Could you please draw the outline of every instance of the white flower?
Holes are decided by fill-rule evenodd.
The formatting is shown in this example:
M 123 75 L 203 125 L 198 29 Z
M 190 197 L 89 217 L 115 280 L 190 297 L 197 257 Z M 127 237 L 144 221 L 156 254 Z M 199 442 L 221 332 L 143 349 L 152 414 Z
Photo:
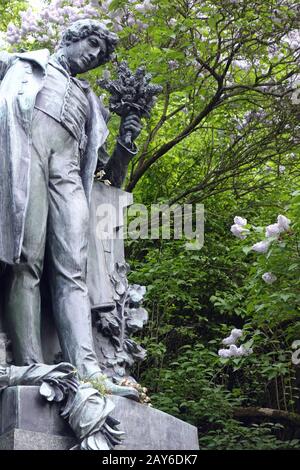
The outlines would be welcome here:
M 247 225 L 247 219 L 243 218 L 239 216 L 235 216 L 234 219 L 234 225 L 231 226 L 231 231 L 233 235 L 241 239 L 245 239 L 247 234 L 249 233 L 249 230 L 244 227 Z
M 268 284 L 270 284 L 274 283 L 277 279 L 277 277 L 273 274 L 271 272 L 267 272 L 262 275 L 262 279 Z
M 243 332 L 241 329 L 234 328 L 233 330 L 232 328 L 231 335 L 235 338 L 240 338 L 242 336 Z
M 273 169 L 270 165 L 266 165 L 265 167 L 265 171 L 268 172 L 272 172 L 273 170 Z
M 150 0 L 144 0 L 144 2 L 135 5 L 135 8 L 138 12 L 145 13 L 148 11 L 150 11 L 156 9 L 156 6 L 152 4 Z
M 266 227 L 266 231 L 265 234 L 267 238 L 277 236 L 281 233 L 289 229 L 289 225 L 291 221 L 286 217 L 280 214 L 277 218 L 277 223 L 273 224 L 270 225 Z
M 284 231 L 289 230 L 289 226 L 291 222 L 288 218 L 282 215 L 278 215 L 277 220 L 278 225 L 281 227 L 282 231 Z
M 247 234 L 248 232 L 249 234 L 249 230 L 244 228 L 243 226 L 237 224 L 233 224 L 235 225 L 232 225 L 230 230 L 234 236 L 238 237 L 236 238 L 245 239 Z
M 179 65 L 178 61 L 174 60 L 169 60 L 168 63 L 169 69 L 172 71 L 178 69 Z
M 171 27 L 176 26 L 177 22 L 178 21 L 174 18 L 172 18 L 169 20 L 169 24 Z
M 249 70 L 250 67 L 251 69 L 251 63 L 249 61 L 242 59 L 236 59 L 238 60 L 234 60 L 233 63 L 235 65 L 242 70 Z
M 236 348 L 235 356 L 237 357 L 241 357 L 245 355 L 245 351 L 246 351 L 243 345 L 239 346 L 241 347 Z
M 151 2 L 151 0 L 144 0 L 144 4 L 146 8 L 146 10 L 150 11 L 156 9 L 156 5 L 153 5 Z
M 147 29 L 148 28 L 148 24 L 143 22 L 138 19 L 136 21 L 136 25 L 137 25 L 139 30 Z
M 229 349 L 221 349 L 218 351 L 218 355 L 223 358 L 227 358 L 231 357 L 231 353 Z
M 242 330 L 234 328 L 235 329 L 232 329 L 230 336 L 222 340 L 222 344 L 227 345 L 231 345 L 235 344 L 237 340 L 241 337 L 243 333 Z
M 270 237 L 278 236 L 278 235 L 283 231 L 281 226 L 277 223 L 267 226 L 266 229 L 265 236 L 269 238 Z
M 266 240 L 259 242 L 253 245 L 251 249 L 259 253 L 266 253 L 268 251 L 270 243 L 270 241 Z
M 286 169 L 287 168 L 283 165 L 280 165 L 279 167 L 279 171 L 280 173 L 284 173 Z
M 129 26 L 131 26 L 135 24 L 135 18 L 133 16 L 129 16 L 127 20 L 128 27 Z
M 231 344 L 229 348 L 230 354 L 232 356 L 237 356 L 238 354 L 238 348 L 235 344 Z
M 237 217 L 234 217 L 234 223 L 237 225 L 243 226 L 247 225 L 247 219 L 243 218 L 239 216 L 235 216 Z
M 253 352 L 252 348 L 244 347 L 246 346 L 242 345 L 239 347 L 232 343 L 230 345 L 230 341 L 233 341 L 231 337 L 235 337 L 235 341 L 239 338 L 240 338 L 242 334 L 242 330 L 237 329 L 233 329 L 230 337 L 226 338 L 223 340 L 223 344 L 229 345 L 229 348 L 225 349 L 221 349 L 218 351 L 218 355 L 223 358 L 240 357 L 247 356 L 253 353 Z
M 238 357 L 246 356 L 252 353 L 254 351 L 250 348 L 248 348 L 243 345 L 239 346 L 241 347 L 236 346 L 236 342 L 240 339 L 244 332 L 240 329 L 234 328 L 231 331 L 230 336 L 222 340 L 222 344 L 223 344 L 230 347 L 226 349 L 221 349 L 218 351 L 218 355 L 223 358 Z

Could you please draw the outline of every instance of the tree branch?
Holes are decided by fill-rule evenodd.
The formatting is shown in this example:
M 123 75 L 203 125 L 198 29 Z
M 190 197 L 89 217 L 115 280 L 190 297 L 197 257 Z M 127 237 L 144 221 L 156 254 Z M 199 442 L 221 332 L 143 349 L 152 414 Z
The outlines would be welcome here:
M 193 132 L 194 132 L 198 125 L 218 104 L 222 93 L 222 89 L 219 89 L 208 104 L 195 118 L 188 126 L 173 139 L 160 147 L 148 160 L 144 161 L 140 168 L 137 168 L 127 186 L 125 191 L 132 191 L 136 185 L 139 180 L 150 167 L 162 156 Z
M 267 408 L 245 407 L 242 407 L 234 409 L 234 417 L 239 418 L 266 418 L 271 419 L 277 421 L 284 421 L 293 426 L 300 426 L 300 414 L 295 413 L 291 412 L 274 409 Z

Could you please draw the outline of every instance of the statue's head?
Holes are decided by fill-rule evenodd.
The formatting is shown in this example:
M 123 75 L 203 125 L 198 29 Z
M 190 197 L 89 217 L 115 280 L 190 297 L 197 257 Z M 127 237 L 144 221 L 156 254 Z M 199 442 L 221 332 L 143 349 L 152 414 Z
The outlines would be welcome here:
M 118 36 L 108 30 L 104 24 L 96 20 L 84 19 L 75 22 L 65 30 L 59 45 L 59 50 L 63 50 L 63 53 L 69 64 L 72 74 L 82 73 L 95 68 L 111 60 L 112 54 L 118 42 Z

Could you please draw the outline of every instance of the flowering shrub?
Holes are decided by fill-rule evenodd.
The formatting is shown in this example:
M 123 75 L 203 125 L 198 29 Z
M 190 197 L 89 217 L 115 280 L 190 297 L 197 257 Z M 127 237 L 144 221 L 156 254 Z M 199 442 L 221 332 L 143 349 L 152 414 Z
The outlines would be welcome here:
M 267 239 L 260 241 L 254 244 L 250 249 L 258 253 L 267 253 L 271 244 L 274 239 L 278 240 L 279 236 L 285 232 L 289 231 L 291 221 L 287 217 L 283 215 L 278 215 L 277 219 L 277 223 L 271 224 L 266 227 L 265 231 L 265 235 Z M 250 230 L 245 228 L 247 224 L 247 219 L 244 219 L 238 216 L 237 215 L 234 219 L 235 224 L 231 226 L 231 231 L 236 238 L 245 239 L 250 232 Z M 268 282 L 268 277 L 267 275 L 265 281 Z
M 270 328 L 282 321 L 289 322 L 293 317 L 297 318 L 298 304 L 300 300 L 297 279 L 300 273 L 298 261 L 299 255 L 299 225 L 298 221 L 299 215 L 299 195 L 296 190 L 290 197 L 290 203 L 286 208 L 289 212 L 291 218 L 281 214 L 277 215 L 277 221 L 265 227 L 248 225 L 249 229 L 243 251 L 249 258 L 252 251 L 260 255 L 251 260 L 252 264 L 249 277 L 242 289 L 247 298 L 247 312 L 252 315 L 259 326 L 264 325 L 266 321 Z M 250 240 L 254 240 L 264 235 L 264 239 L 253 244 L 248 244 Z M 293 340 L 297 339 L 296 327 L 295 333 L 291 332 Z
M 224 367 L 213 353 L 208 351 L 202 343 L 196 343 L 192 346 L 186 346 L 181 349 L 179 358 L 171 363 L 169 367 L 162 368 L 158 376 L 157 370 L 149 371 L 152 388 L 157 386 L 157 391 L 152 396 L 153 406 L 176 416 L 180 419 L 187 420 L 198 427 L 200 439 L 200 449 L 207 449 L 225 450 L 234 449 L 283 449 L 299 447 L 299 440 L 295 439 L 283 442 L 276 437 L 284 427 L 280 424 L 266 423 L 246 427 L 239 421 L 233 418 L 233 410 L 246 402 L 242 391 L 237 387 L 230 393 L 226 388 L 226 384 L 229 379 L 229 369 Z M 236 358 L 235 361 L 248 360 L 248 358 Z M 245 372 L 251 377 L 251 367 Z
M 39 11 L 35 11 L 31 8 L 20 13 L 21 21 L 20 27 L 11 22 L 8 26 L 7 31 L 7 40 L 10 45 L 15 46 L 21 43 L 30 43 L 37 42 L 44 44 L 55 46 L 62 31 L 68 24 L 80 19 L 99 17 L 100 12 L 98 2 L 86 0 L 76 0 L 72 1 L 66 0 L 52 0 L 49 5 Z
M 254 251 L 255 251 L 258 253 L 267 253 L 270 245 L 270 241 L 268 240 L 263 240 L 265 241 L 258 242 L 253 245 L 251 249 Z
M 54 47 L 57 43 L 62 31 L 71 23 L 78 20 L 89 18 L 93 19 L 97 18 L 110 26 L 116 32 L 121 31 L 127 26 L 131 26 L 136 25 L 138 29 L 144 29 L 148 27 L 148 24 L 140 19 L 141 14 L 146 19 L 147 15 L 158 7 L 149 0 L 145 0 L 139 4 L 134 0 L 129 0 L 128 4 L 134 4 L 131 9 L 126 7 L 109 9 L 113 0 L 106 0 L 102 1 L 94 0 L 52 0 L 40 10 L 35 10 L 30 7 L 27 10 L 20 13 L 21 24 L 19 26 L 13 22 L 10 22 L 7 28 L 7 42 L 12 46 L 18 46 L 20 43 L 25 44 L 32 44 L 36 42 Z
M 265 391 L 261 390 L 261 396 L 271 404 L 267 406 L 279 409 L 295 411 L 297 407 L 297 398 L 299 391 L 297 384 L 295 365 L 292 361 L 293 345 L 300 337 L 300 323 L 299 319 L 300 291 L 299 241 L 300 229 L 299 219 L 300 213 L 300 191 L 290 193 L 282 186 L 275 195 L 274 207 L 279 199 L 286 201 L 284 208 L 288 216 L 279 213 L 276 222 L 266 226 L 248 225 L 249 229 L 247 240 L 239 241 L 238 249 L 245 254 L 249 264 L 249 272 L 235 292 L 218 293 L 211 298 L 215 306 L 224 316 L 235 314 L 235 323 L 239 318 L 243 323 L 243 330 L 245 334 L 252 338 L 252 343 L 255 353 L 248 358 L 240 359 L 236 350 L 232 348 L 232 353 L 236 355 L 234 368 L 235 380 L 247 382 L 247 373 L 253 370 L 253 376 L 262 377 L 257 381 L 265 380 Z M 259 217 L 264 220 L 272 221 L 274 210 L 261 208 L 262 212 Z M 227 363 L 231 355 L 230 351 L 221 350 L 220 356 L 222 361 Z M 263 237 L 267 238 L 252 244 L 250 243 Z M 264 397 L 266 390 L 269 398 Z
M 233 234 L 235 236 L 241 239 L 245 239 L 249 231 L 246 227 L 247 223 L 247 219 L 237 216 L 234 219 L 234 223 L 231 227 L 231 231 Z

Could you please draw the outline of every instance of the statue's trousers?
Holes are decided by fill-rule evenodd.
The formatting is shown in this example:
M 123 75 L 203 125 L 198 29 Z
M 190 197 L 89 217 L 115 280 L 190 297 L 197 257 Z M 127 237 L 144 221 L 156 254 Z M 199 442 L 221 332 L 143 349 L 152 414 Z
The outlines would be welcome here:
M 9 266 L 9 273 L 6 308 L 6 317 L 14 348 L 14 355 L 17 366 L 43 362 L 40 334 L 40 314 L 41 310 L 40 283 L 44 262 L 45 250 L 47 253 L 47 269 L 52 302 L 52 308 L 64 359 L 76 367 L 80 376 L 89 376 L 100 370 L 94 350 L 91 323 L 90 305 L 86 281 L 87 248 L 88 242 L 88 206 L 80 175 L 80 157 L 78 143 L 61 124 L 40 111 L 35 110 L 32 126 L 32 149 L 30 171 L 30 191 L 26 214 L 24 238 L 20 265 Z

